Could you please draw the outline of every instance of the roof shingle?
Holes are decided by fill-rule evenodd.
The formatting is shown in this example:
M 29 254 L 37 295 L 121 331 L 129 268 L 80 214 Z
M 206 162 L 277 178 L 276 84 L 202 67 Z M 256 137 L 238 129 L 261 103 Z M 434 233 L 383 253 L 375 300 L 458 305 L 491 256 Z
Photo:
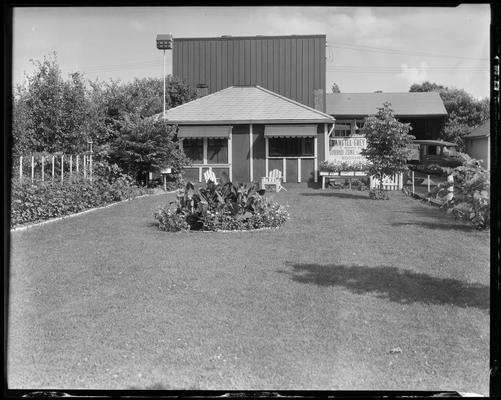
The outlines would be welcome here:
M 292 100 L 259 86 L 232 86 L 206 96 L 199 98 L 166 111 L 166 119 L 171 122 L 179 124 L 190 124 L 273 123 L 334 123 L 334 117 Z M 163 113 L 153 116 L 158 119 L 162 117 Z
M 398 116 L 443 116 L 448 115 L 438 92 L 402 92 L 400 93 L 330 93 L 326 95 L 326 110 L 328 114 L 336 116 L 368 116 L 377 112 L 377 108 L 382 107 L 384 102 L 390 102 L 395 115 Z

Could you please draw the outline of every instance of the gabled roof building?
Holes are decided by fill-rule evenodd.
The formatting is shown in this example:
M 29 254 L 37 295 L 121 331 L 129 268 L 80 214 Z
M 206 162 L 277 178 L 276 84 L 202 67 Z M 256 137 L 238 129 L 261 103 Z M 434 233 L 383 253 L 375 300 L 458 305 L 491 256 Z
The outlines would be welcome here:
M 437 139 L 447 116 L 447 112 L 439 94 L 435 92 L 418 92 L 384 93 L 334 93 L 326 95 L 326 112 L 336 118 L 336 125 L 334 136 L 346 136 L 359 130 L 363 125 L 365 117 L 377 113 L 377 109 L 386 102 L 390 103 L 396 117 L 400 122 L 410 123 L 412 128 L 411 134 L 422 140 L 431 139 Z
M 471 157 L 482 161 L 483 167 L 490 171 L 490 118 L 483 123 L 479 126 L 473 130 L 464 138 L 465 142 L 466 153 Z
M 258 86 L 233 86 L 197 99 L 166 111 L 165 119 L 169 122 L 178 125 L 178 135 L 186 154 L 192 161 L 192 165 L 186 169 L 186 178 L 197 181 L 202 181 L 203 173 L 210 168 L 218 175 L 225 174 L 231 181 L 246 182 L 253 181 L 268 175 L 269 171 L 275 168 L 281 170 L 285 181 L 304 182 L 317 180 L 319 159 L 324 160 L 325 143 L 324 139 L 329 125 L 335 121 L 333 117 L 315 109 Z M 163 112 L 154 117 L 163 119 Z

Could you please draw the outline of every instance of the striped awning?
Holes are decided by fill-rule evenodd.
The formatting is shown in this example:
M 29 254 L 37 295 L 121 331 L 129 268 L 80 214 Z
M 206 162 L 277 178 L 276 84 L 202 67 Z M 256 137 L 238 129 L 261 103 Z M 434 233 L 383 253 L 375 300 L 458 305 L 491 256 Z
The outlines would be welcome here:
M 265 137 L 315 137 L 317 134 L 317 125 L 266 125 L 264 133 Z
M 232 126 L 179 126 L 178 135 L 179 138 L 229 138 L 231 132 Z

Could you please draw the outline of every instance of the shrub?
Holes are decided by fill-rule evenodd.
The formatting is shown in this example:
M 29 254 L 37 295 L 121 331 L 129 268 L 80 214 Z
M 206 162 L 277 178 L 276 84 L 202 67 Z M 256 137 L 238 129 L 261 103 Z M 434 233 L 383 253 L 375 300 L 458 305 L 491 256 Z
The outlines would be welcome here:
M 260 190 L 254 185 L 248 186 L 242 185 L 236 186 L 229 182 L 219 185 L 209 181 L 205 188 L 195 189 L 192 183 L 188 182 L 184 190 L 179 191 L 177 201 L 170 204 L 175 203 L 175 210 L 169 209 L 169 205 L 157 211 L 154 216 L 158 223 L 159 229 L 167 231 L 194 230 L 216 231 L 221 230 L 245 230 L 269 227 L 277 227 L 283 224 L 289 217 L 287 210 L 282 206 L 264 197 L 264 190 Z
M 446 182 L 439 185 L 438 195 L 444 199 L 443 207 L 449 213 L 453 214 L 456 218 L 469 221 L 478 229 L 485 229 L 489 227 L 490 223 L 490 180 L 489 173 L 481 166 L 480 161 L 471 158 L 465 154 L 460 154 L 463 165 L 453 169 L 443 168 L 447 173 L 452 175 L 454 179 L 453 183 Z M 449 189 L 453 185 L 453 195 L 452 199 L 448 199 Z
M 119 201 L 133 198 L 147 192 L 131 184 L 130 178 L 122 176 L 111 183 L 104 179 L 97 179 L 92 182 L 88 180 L 74 179 L 63 184 L 56 182 L 38 182 L 34 185 L 30 182 L 20 183 L 13 180 L 11 188 L 11 227 L 26 223 L 40 221 L 67 215 Z
M 382 107 L 378 108 L 376 115 L 372 115 L 365 119 L 364 126 L 360 132 L 366 137 L 367 143 L 367 147 L 361 151 L 362 156 L 366 157 L 370 163 L 369 174 L 379 180 L 379 191 L 383 191 L 383 180 L 384 176 L 391 176 L 397 173 L 404 172 L 407 168 L 407 159 L 410 145 L 414 136 L 408 134 L 411 129 L 410 124 L 401 123 L 395 118 L 389 102 L 384 102 Z M 370 197 L 377 199 L 381 197 L 375 192 L 375 197 Z
M 376 189 L 371 189 L 369 192 L 369 198 L 373 200 L 389 200 L 389 197 L 387 191 L 379 188 L 374 188 Z

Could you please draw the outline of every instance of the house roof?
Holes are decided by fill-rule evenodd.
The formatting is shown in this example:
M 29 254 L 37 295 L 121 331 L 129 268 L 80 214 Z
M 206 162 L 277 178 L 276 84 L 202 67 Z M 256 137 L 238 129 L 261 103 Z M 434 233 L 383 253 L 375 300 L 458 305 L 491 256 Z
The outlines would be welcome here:
M 400 93 L 332 93 L 326 94 L 326 107 L 327 113 L 336 116 L 368 116 L 377 112 L 377 108 L 382 107 L 384 102 L 390 102 L 396 116 L 446 116 L 447 112 L 440 96 L 437 92 L 402 92 Z
M 482 124 L 473 130 L 467 135 L 464 137 L 469 138 L 482 137 L 486 137 L 490 136 L 490 119 L 488 119 Z
M 232 86 L 222 90 L 170 109 L 166 111 L 166 118 L 169 122 L 188 125 L 205 124 L 209 125 L 259 123 L 333 123 L 335 119 L 331 116 L 259 86 Z M 161 120 L 163 113 L 159 113 L 153 117 Z

